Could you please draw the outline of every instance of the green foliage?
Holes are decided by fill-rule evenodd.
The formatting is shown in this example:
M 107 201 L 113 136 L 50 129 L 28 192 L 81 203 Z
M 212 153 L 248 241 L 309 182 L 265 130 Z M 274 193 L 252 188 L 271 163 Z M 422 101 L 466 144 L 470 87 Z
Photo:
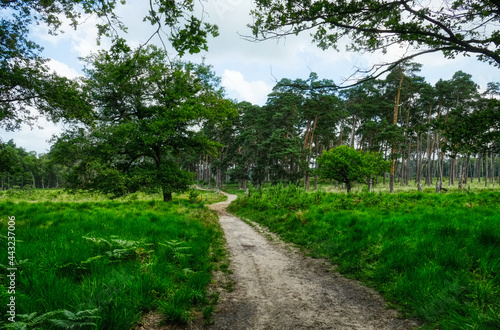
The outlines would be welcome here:
M 320 166 L 318 172 L 321 178 L 337 180 L 346 184 L 348 193 L 350 192 L 353 182 L 361 182 L 373 179 L 375 176 L 380 175 L 389 170 L 390 166 L 389 162 L 384 160 L 380 153 L 375 153 L 358 151 L 347 146 L 340 146 L 323 153 L 317 161 Z
M 366 1 L 362 0 L 312 3 L 305 0 L 294 1 L 293 5 L 285 5 L 281 1 L 257 0 L 256 9 L 252 11 L 254 22 L 251 26 L 255 37 L 264 39 L 302 33 L 314 28 L 313 41 L 322 49 L 332 48 L 337 49 L 346 37 L 350 40 L 346 45 L 346 50 L 357 52 L 386 50 L 393 44 L 406 44 L 415 51 L 401 59 L 387 64 L 376 65 L 369 69 L 369 73 L 380 75 L 381 68 L 386 67 L 390 70 L 396 65 L 416 56 L 432 52 L 442 52 L 446 58 L 453 58 L 459 53 L 476 54 L 479 60 L 500 66 L 500 51 L 497 46 L 500 42 L 500 32 L 493 22 L 498 19 L 498 4 L 487 2 L 478 3 L 459 0 L 437 3 L 435 8 L 416 2 L 404 2 Z M 479 29 L 484 26 L 488 27 L 487 32 Z
M 280 183 L 264 190 L 262 189 L 251 191 L 248 196 L 240 196 L 236 202 L 236 205 L 245 206 L 249 203 L 256 210 L 279 209 L 279 208 L 294 209 L 303 209 L 315 201 L 320 199 L 325 193 L 318 193 L 310 194 L 306 192 L 304 188 L 292 184 L 285 186 Z M 231 211 L 234 206 L 233 204 L 230 207 Z
M 93 309 L 89 310 L 85 310 L 74 313 L 67 310 L 59 310 L 48 312 L 38 316 L 36 312 L 29 314 L 24 314 L 16 315 L 17 322 L 9 323 L 2 328 L 7 329 L 44 329 L 53 327 L 67 329 L 74 329 L 94 327 L 98 326 L 95 322 L 99 317 L 93 314 L 97 313 L 98 309 Z
M 216 217 L 213 213 L 186 200 L 176 199 L 174 203 L 164 203 L 152 201 L 116 202 L 46 203 L 0 203 L 0 214 L 16 215 L 17 260 L 16 295 L 17 323 L 11 326 L 40 327 L 44 329 L 66 328 L 82 326 L 100 329 L 130 329 L 139 320 L 143 313 L 159 308 L 164 314 L 165 319 L 175 322 L 187 322 L 197 314 L 193 310 L 203 310 L 211 301 L 206 296 L 206 287 L 211 279 L 211 271 L 216 261 L 210 251 L 223 251 L 223 238 Z M 3 293 L 0 297 L 0 314 L 5 316 L 8 296 Z M 7 267 L 0 267 L 0 285 L 5 286 Z M 1 218 L 0 227 L 4 233 L 8 222 Z M 8 265 L 7 256 L 0 256 L 0 265 Z M 6 236 L 1 236 L 0 241 L 6 244 Z
M 0 126 L 10 129 L 18 129 L 22 122 L 32 124 L 36 117 L 29 111 L 34 108 L 50 120 L 57 121 L 61 119 L 69 120 L 76 119 L 89 119 L 91 109 L 77 82 L 52 74 L 45 64 L 46 60 L 40 57 L 42 48 L 29 38 L 33 25 L 46 24 L 49 34 L 56 34 L 61 31 L 62 22 L 67 21 L 75 29 L 85 20 L 81 17 L 95 16 L 102 21 L 97 24 L 98 33 L 95 37 L 98 43 L 102 36 L 111 37 L 117 45 L 122 43 L 118 32 L 126 30 L 126 26 L 114 12 L 120 4 L 125 4 L 125 0 L 108 0 L 104 4 L 96 0 L 48 1 L 29 1 L 16 0 L 0 2 L 2 17 L 0 24 L 0 34 L 2 38 L 2 46 L 0 56 Z M 196 53 L 207 49 L 207 42 L 209 35 L 218 36 L 218 30 L 216 25 L 202 22 L 202 19 L 193 15 L 194 5 L 193 1 L 172 2 L 155 0 L 149 3 L 149 12 L 143 19 L 158 27 L 158 33 L 164 27 L 168 27 L 168 37 L 173 47 L 181 56 L 187 52 Z
M 28 152 L 23 148 L 17 147 L 12 139 L 6 143 L 0 142 L 0 181 L 3 189 L 11 189 L 16 186 L 24 190 L 36 188 L 55 188 L 59 185 L 64 183 L 62 172 L 64 171 L 64 167 L 55 163 L 51 156 L 48 154 L 37 155 L 36 152 Z
M 461 107 L 450 113 L 450 117 L 444 126 L 445 130 L 446 142 L 444 149 L 454 155 L 459 154 L 477 154 L 478 152 L 491 151 L 496 153 L 500 151 L 500 101 L 493 99 L 482 99 L 474 105 L 475 111 L 470 113 Z
M 196 202 L 199 196 L 200 196 L 200 192 L 197 190 L 193 188 L 192 187 L 189 191 L 188 197 L 191 202 Z
M 70 167 L 68 181 L 71 189 L 82 189 L 104 193 L 116 197 L 142 190 L 147 192 L 162 191 L 165 201 L 172 200 L 172 193 L 186 191 L 192 182 L 193 175 L 182 166 L 182 157 L 192 153 L 213 153 L 217 145 L 194 127 L 209 119 L 216 123 L 224 120 L 234 110 L 223 102 L 218 78 L 214 76 L 209 67 L 187 63 L 168 64 L 166 52 L 153 46 L 145 47 L 134 52 L 118 42 L 110 51 L 92 55 L 87 60 L 91 67 L 86 68 L 86 89 L 93 99 L 97 117 L 95 125 L 69 130 L 61 136 L 51 150 L 55 158 Z
M 498 275 L 500 271 L 500 238 L 499 215 L 500 195 L 494 192 L 441 194 L 423 193 L 378 194 L 372 193 L 350 194 L 311 194 L 310 204 L 302 204 L 300 209 L 290 207 L 298 195 L 291 195 L 291 191 L 284 190 L 280 195 L 288 197 L 289 201 L 281 200 L 279 205 L 266 201 L 276 199 L 276 190 L 269 190 L 245 199 L 241 198 L 231 205 L 231 211 L 268 227 L 279 234 L 284 240 L 293 242 L 309 250 L 313 256 L 329 258 L 341 273 L 357 278 L 381 292 L 390 303 L 403 311 L 406 316 L 418 318 L 426 322 L 425 327 L 449 329 L 467 327 L 482 329 L 496 329 L 500 323 L 500 284 Z

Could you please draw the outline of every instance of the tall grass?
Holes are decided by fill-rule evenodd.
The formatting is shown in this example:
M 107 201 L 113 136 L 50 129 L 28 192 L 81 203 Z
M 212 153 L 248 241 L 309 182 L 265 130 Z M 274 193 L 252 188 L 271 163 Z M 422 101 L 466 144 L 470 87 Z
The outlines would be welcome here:
M 276 187 L 258 194 L 240 198 L 230 206 L 232 212 L 260 223 L 280 234 L 283 239 L 296 243 L 310 251 L 313 256 L 330 258 L 339 271 L 362 281 L 380 291 L 391 304 L 399 308 L 409 317 L 415 317 L 425 321 L 425 328 L 454 329 L 500 329 L 500 193 L 491 192 L 442 194 L 414 193 L 386 194 L 382 193 L 336 194 L 322 192 L 308 194 L 293 187 Z
M 31 202 L 43 202 L 47 201 L 52 202 L 85 202 L 110 201 L 109 197 L 103 194 L 81 191 L 69 192 L 63 189 L 10 189 L 8 190 L 0 190 L 0 203 L 5 202 L 18 202 L 22 201 Z M 113 200 L 117 201 L 125 202 L 128 201 L 146 201 L 155 200 L 162 201 L 164 196 L 160 193 L 154 193 L 136 192 Z M 173 195 L 175 199 L 188 200 L 192 199 L 193 195 L 198 196 L 203 193 L 210 193 L 210 191 L 192 189 L 187 192 L 179 194 L 175 193 Z M 227 199 L 223 194 L 217 198 L 210 199 L 209 201 L 204 200 L 203 203 L 208 204 L 215 203 Z
M 7 243 L 7 216 L 16 216 L 16 256 L 17 260 L 16 293 L 17 320 L 45 329 L 59 328 L 70 321 L 87 325 L 83 328 L 104 329 L 130 329 L 140 318 L 143 313 L 152 310 L 162 311 L 166 321 L 177 322 L 189 322 L 194 316 L 194 310 L 210 303 L 206 293 L 206 286 L 210 282 L 213 263 L 218 257 L 212 253 L 222 250 L 222 236 L 216 216 L 199 204 L 193 204 L 185 200 L 178 200 L 171 203 L 152 201 L 56 203 L 48 202 L 43 203 L 11 202 L 0 203 L 0 246 L 4 246 L 0 255 L 0 313 L 5 321 L 7 303 L 10 296 L 7 292 L 6 269 L 8 264 Z

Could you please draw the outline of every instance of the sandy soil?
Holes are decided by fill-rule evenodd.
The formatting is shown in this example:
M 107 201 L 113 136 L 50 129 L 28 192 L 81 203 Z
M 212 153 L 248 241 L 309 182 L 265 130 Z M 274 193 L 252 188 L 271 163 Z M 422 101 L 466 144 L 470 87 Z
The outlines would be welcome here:
M 326 261 L 305 257 L 296 249 L 284 243 L 261 227 L 255 224 L 251 226 L 240 219 L 226 212 L 227 205 L 237 197 L 229 194 L 227 201 L 208 206 L 217 212 L 226 237 L 230 258 L 234 288 L 232 292 L 222 290 L 214 319 L 215 323 L 207 328 L 212 329 L 346 329 L 413 329 L 419 325 L 413 321 L 399 319 L 396 311 L 388 309 L 384 301 L 377 292 L 361 285 L 357 282 L 343 277 L 332 270 L 332 265 Z

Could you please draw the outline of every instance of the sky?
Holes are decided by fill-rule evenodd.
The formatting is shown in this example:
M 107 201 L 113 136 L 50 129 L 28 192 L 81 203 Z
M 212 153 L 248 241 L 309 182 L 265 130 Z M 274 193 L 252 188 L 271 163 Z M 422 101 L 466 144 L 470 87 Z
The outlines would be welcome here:
M 311 42 L 312 38 L 308 32 L 284 39 L 255 42 L 249 41 L 241 36 L 252 34 L 247 25 L 253 22 L 249 14 L 254 5 L 249 0 L 201 0 L 197 6 L 203 5 L 204 20 L 218 25 L 220 34 L 218 38 L 210 38 L 208 42 L 209 52 L 186 56 L 182 59 L 200 63 L 202 60 L 213 67 L 214 72 L 220 77 L 228 98 L 263 105 L 276 82 L 283 78 L 298 79 L 307 79 L 312 71 L 317 73 L 320 79 L 330 79 L 339 84 L 359 67 L 367 68 L 372 64 L 384 62 L 398 58 L 405 50 L 395 46 L 386 55 L 378 54 L 366 54 L 360 55 L 343 51 L 327 50 L 323 51 Z M 96 20 L 90 16 L 75 32 L 68 26 L 65 33 L 54 36 L 48 35 L 45 27 L 39 26 L 33 28 L 32 37 L 35 41 L 44 47 L 43 56 L 51 59 L 49 66 L 56 72 L 69 78 L 75 78 L 82 74 L 83 63 L 78 59 L 98 50 L 109 46 L 109 40 L 103 40 L 101 47 L 96 44 Z M 446 59 L 440 54 L 430 54 L 413 59 L 424 66 L 419 74 L 433 85 L 440 79 L 450 80 L 454 73 L 461 70 L 472 75 L 472 79 L 484 90 L 487 83 L 499 81 L 498 77 L 499 69 L 470 57 L 459 56 L 454 60 Z M 0 129 L 0 138 L 5 142 L 13 139 L 17 146 L 39 153 L 47 153 L 50 148 L 49 138 L 64 131 L 64 126 L 40 120 L 36 125 L 44 129 L 25 127 L 15 132 L 6 132 Z M 152 35 L 154 28 L 141 20 L 147 10 L 146 1 L 133 1 L 129 0 L 127 4 L 118 8 L 116 13 L 128 27 L 128 33 L 123 35 L 132 47 L 142 44 Z M 152 43 L 159 43 L 159 38 L 153 38 Z

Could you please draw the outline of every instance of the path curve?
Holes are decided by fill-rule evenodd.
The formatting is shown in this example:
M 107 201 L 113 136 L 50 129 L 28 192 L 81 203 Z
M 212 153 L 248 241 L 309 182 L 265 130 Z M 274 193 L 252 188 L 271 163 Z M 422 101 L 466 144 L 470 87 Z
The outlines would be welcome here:
M 361 285 L 356 281 L 345 278 L 331 270 L 331 265 L 323 260 L 308 258 L 295 249 L 275 238 L 271 241 L 257 231 L 266 231 L 256 224 L 256 229 L 226 211 L 227 206 L 236 199 L 236 195 L 227 194 L 227 201 L 207 206 L 218 213 L 229 251 L 234 288 L 233 292 L 222 292 L 217 307 L 218 311 L 213 318 L 215 322 L 209 329 L 241 330 L 246 329 L 334 329 L 338 330 L 349 329 L 412 329 L 418 326 L 415 321 L 397 319 L 397 311 L 386 309 L 386 304 L 377 292 Z

